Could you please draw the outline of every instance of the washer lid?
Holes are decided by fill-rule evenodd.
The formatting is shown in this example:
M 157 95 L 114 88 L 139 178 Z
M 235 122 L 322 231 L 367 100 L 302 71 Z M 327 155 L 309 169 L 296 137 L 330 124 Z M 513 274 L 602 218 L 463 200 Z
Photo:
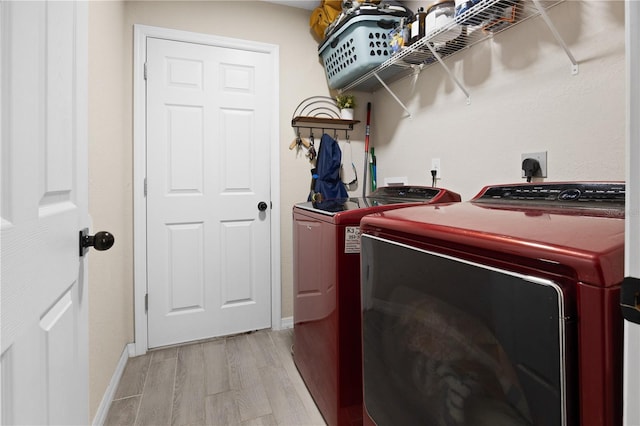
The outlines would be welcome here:
M 344 198 L 324 200 L 320 202 L 312 202 L 310 201 L 297 204 L 296 206 L 303 209 L 313 211 L 332 216 L 338 213 L 354 210 L 362 209 L 366 209 L 402 203 L 417 203 L 456 202 L 461 201 L 460 195 L 456 193 L 442 188 L 438 188 L 421 186 L 389 186 L 379 188 L 366 197 L 352 198 Z

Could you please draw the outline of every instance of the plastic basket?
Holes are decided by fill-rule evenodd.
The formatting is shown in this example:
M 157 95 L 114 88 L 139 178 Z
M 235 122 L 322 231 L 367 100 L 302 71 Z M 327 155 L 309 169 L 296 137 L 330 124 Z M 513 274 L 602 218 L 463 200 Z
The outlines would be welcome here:
M 392 55 L 389 32 L 400 23 L 402 17 L 386 14 L 381 15 L 367 15 L 355 16 L 347 21 L 343 25 L 328 36 L 318 50 L 323 63 L 329 87 L 333 89 L 340 89 L 385 61 Z

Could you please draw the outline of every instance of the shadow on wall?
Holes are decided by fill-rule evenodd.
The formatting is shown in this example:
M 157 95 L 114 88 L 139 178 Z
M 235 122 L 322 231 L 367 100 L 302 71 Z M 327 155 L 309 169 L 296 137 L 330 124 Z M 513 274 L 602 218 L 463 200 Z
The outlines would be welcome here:
M 506 69 L 515 70 L 522 70 L 528 68 L 538 60 L 543 45 L 554 44 L 561 48 L 550 30 L 544 22 L 541 17 L 534 18 L 538 30 L 534 32 L 509 32 L 509 38 L 498 38 L 494 41 L 500 45 L 501 51 L 500 59 Z M 582 2 L 570 1 L 550 9 L 548 13 L 553 24 L 569 48 L 578 41 L 583 31 Z M 584 60 L 580 57 L 579 62 Z
M 623 26 L 625 25 L 625 11 L 624 2 L 607 2 L 608 11 L 608 15 L 615 21 L 619 24 Z

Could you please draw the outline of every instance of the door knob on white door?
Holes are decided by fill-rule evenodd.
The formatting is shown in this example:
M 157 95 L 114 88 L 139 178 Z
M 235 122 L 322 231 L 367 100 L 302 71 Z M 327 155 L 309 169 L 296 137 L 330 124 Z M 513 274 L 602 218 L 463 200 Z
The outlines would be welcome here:
M 257 206 L 259 211 L 263 211 L 267 210 L 268 206 L 268 204 L 266 202 L 262 201 L 260 201 Z
M 93 235 L 88 234 L 89 230 L 86 228 L 81 230 L 79 234 L 79 253 L 80 257 L 84 256 L 90 247 L 95 247 L 93 248 L 99 251 L 109 250 L 113 245 L 115 241 L 114 235 L 109 232 L 105 231 L 100 231 Z

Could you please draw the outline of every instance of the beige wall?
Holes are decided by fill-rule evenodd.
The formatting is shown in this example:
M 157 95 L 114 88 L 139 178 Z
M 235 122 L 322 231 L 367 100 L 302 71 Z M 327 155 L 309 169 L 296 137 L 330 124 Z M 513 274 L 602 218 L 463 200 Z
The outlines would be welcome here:
M 392 84 L 393 89 L 414 114 L 410 120 L 383 89 L 374 93 L 371 139 L 378 158 L 378 180 L 392 176 L 408 176 L 411 184 L 429 184 L 431 158 L 441 158 L 443 177 L 439 185 L 458 191 L 468 200 L 485 184 L 523 181 L 520 177 L 520 153 L 546 150 L 549 154 L 549 180 L 624 179 L 624 7 L 622 1 L 567 2 L 551 10 L 551 16 L 580 63 L 580 74 L 572 77 L 568 60 L 540 19 L 530 20 L 454 57 L 447 61 L 471 92 L 471 105 L 437 64 L 423 71 L 414 87 L 409 79 Z M 300 101 L 310 96 L 329 95 L 321 65 L 317 58 L 317 44 L 308 30 L 308 11 L 254 1 L 138 2 L 90 2 L 90 207 L 95 229 L 111 230 L 117 238 L 113 250 L 90 256 L 90 389 L 91 417 L 95 414 L 125 344 L 133 341 L 132 84 L 132 64 L 133 24 L 142 24 L 278 44 L 280 51 L 280 128 L 282 317 L 292 316 L 292 283 L 291 206 L 307 197 L 310 177 L 308 161 L 287 148 L 294 135 L 290 125 L 291 115 Z M 362 169 L 364 122 L 352 134 L 353 155 L 360 176 Z M 359 93 L 355 118 L 364 121 L 366 102 L 372 95 Z

